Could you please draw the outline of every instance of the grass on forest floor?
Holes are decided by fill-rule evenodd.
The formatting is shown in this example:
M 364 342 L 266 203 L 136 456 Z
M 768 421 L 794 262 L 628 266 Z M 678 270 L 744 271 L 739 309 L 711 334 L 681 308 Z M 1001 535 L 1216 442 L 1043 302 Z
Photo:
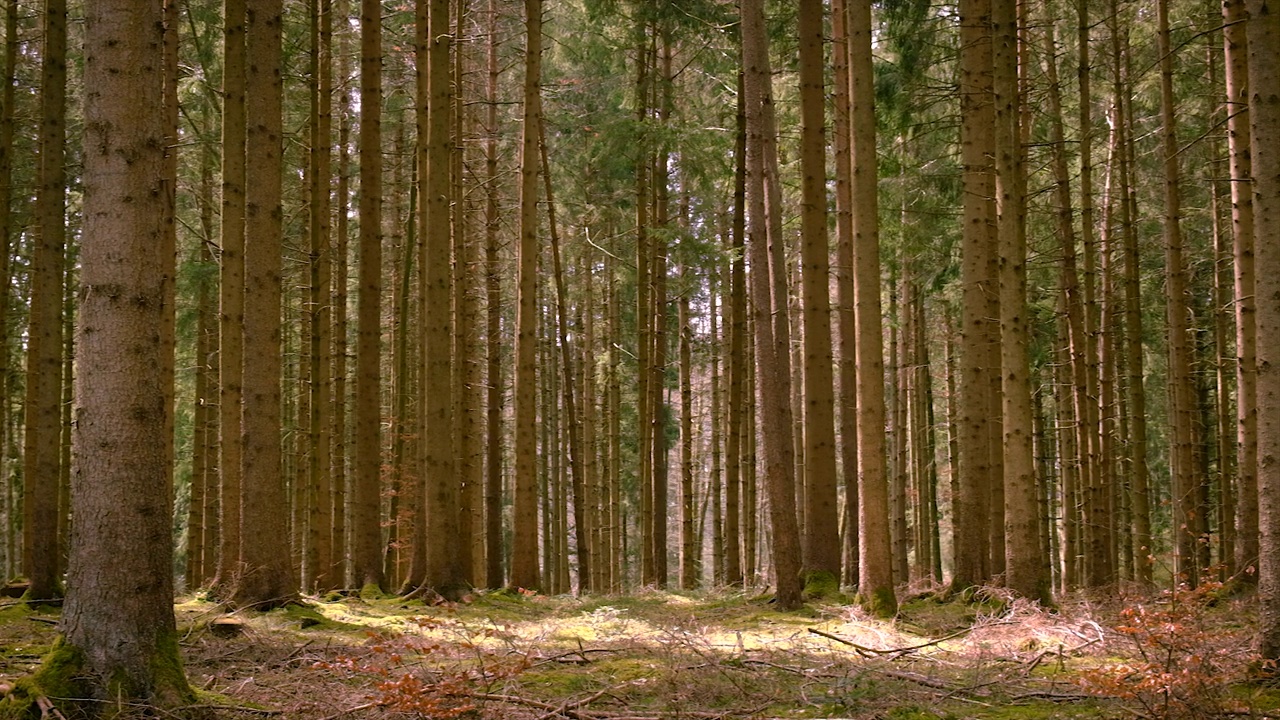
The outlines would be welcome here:
M 198 596 L 182 598 L 176 607 L 188 677 L 222 716 L 325 720 L 380 718 L 483 718 L 604 720 L 674 718 L 878 718 L 882 719 L 1204 717 L 1209 712 L 1261 717 L 1280 708 L 1280 693 L 1244 683 L 1253 601 L 1227 597 L 1185 622 L 1208 626 L 1205 651 L 1214 673 L 1177 656 L 1148 667 L 1133 634 L 1119 631 L 1122 607 L 1160 607 L 1160 597 L 1065 603 L 1052 613 L 990 592 L 985 603 L 961 604 L 918 598 L 904 602 L 898 617 L 888 622 L 868 617 L 852 606 L 812 604 L 795 613 L 778 613 L 765 598 L 732 591 L 695 594 L 642 591 L 632 595 L 578 598 L 479 592 L 463 603 L 435 607 L 396 598 L 311 600 L 309 607 L 234 615 L 243 622 L 230 637 L 210 625 L 224 610 Z M 33 668 L 54 640 L 56 611 L 0 605 L 0 686 Z M 1196 700 L 1175 703 L 1177 687 L 1162 695 L 1152 684 L 1188 682 L 1188 670 L 1210 684 L 1196 687 Z

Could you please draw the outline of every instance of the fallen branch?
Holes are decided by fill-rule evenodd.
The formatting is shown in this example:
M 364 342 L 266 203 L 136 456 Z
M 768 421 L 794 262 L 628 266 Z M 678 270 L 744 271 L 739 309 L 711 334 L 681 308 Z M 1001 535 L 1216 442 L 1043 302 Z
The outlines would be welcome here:
M 900 656 L 912 653 L 917 650 L 937 645 L 968 633 L 975 629 L 974 625 L 939 638 L 907 647 L 884 649 L 878 649 L 865 646 L 855 643 L 845 638 L 814 628 L 809 628 L 810 633 L 833 640 L 852 647 L 861 655 L 868 658 L 889 655 Z M 992 625 L 985 625 L 982 627 L 989 627 Z
M 865 646 L 861 645 L 845 638 L 814 628 L 809 628 L 810 633 L 829 639 L 853 648 L 861 656 L 865 658 L 871 658 L 878 657 L 885 652 L 881 651 Z

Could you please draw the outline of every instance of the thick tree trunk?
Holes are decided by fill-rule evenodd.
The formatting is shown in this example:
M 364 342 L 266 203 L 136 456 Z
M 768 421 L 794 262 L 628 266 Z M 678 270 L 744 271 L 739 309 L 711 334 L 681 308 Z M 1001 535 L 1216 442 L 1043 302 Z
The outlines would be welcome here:
M 86 138 L 85 187 L 79 344 L 83 350 L 78 372 L 73 499 L 75 522 L 63 623 L 65 639 L 52 658 L 72 658 L 89 698 L 117 703 L 136 701 L 159 707 L 183 706 L 195 701 L 180 665 L 173 608 L 171 516 L 173 496 L 168 468 L 169 442 L 162 440 L 166 426 L 166 349 L 157 331 L 169 309 L 164 303 L 164 261 L 160 252 L 167 221 L 162 184 L 165 147 L 163 116 L 151 111 L 162 103 L 159 66 L 136 62 L 140 55 L 154 56 L 161 42 L 160 5 L 102 1 L 86 7 Z M 50 660 L 44 672 L 58 672 L 56 660 Z
M 1280 10 L 1274 0 L 1248 0 L 1249 85 L 1253 191 L 1256 237 L 1272 239 L 1257 243 L 1256 265 L 1258 362 L 1257 366 L 1259 515 L 1261 536 L 1259 569 L 1261 610 L 1258 649 L 1264 660 L 1280 660 L 1280 290 L 1280 246 L 1273 240 L 1280 235 L 1280 64 Z
M 450 176 L 452 164 L 452 124 L 453 98 L 450 55 L 452 45 L 450 0 L 419 0 L 417 24 L 418 120 L 421 176 L 420 226 L 423 238 L 419 280 L 426 311 L 421 320 L 424 331 L 424 350 L 422 376 L 422 467 L 425 480 L 424 513 L 427 530 L 427 560 L 424 587 L 452 600 L 457 599 L 466 587 L 458 509 L 461 498 L 461 486 L 455 465 L 452 375 L 453 329 L 455 322 L 452 305 Z

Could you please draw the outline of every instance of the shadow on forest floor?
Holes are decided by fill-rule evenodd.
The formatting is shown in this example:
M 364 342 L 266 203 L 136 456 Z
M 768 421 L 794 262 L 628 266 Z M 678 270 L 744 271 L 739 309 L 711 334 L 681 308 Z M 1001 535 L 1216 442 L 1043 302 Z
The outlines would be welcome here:
M 573 597 L 477 593 L 462 603 L 436 606 L 393 598 L 312 598 L 309 606 L 227 616 L 199 596 L 182 598 L 176 606 L 187 674 L 220 717 L 337 720 L 380 718 L 479 718 L 605 720 L 780 718 L 1149 718 L 1280 717 L 1280 692 L 1245 682 L 1254 609 L 1252 599 L 1168 594 L 1093 602 L 1079 596 L 1050 612 L 987 591 L 986 601 L 968 605 L 917 598 L 904 603 L 896 620 L 876 620 L 845 604 L 812 604 L 797 613 L 776 613 L 766 598 L 728 591 L 690 594 L 644 591 L 628 596 Z M 56 610 L 35 610 L 14 603 L 0 607 L 0 687 L 33 668 L 54 640 Z

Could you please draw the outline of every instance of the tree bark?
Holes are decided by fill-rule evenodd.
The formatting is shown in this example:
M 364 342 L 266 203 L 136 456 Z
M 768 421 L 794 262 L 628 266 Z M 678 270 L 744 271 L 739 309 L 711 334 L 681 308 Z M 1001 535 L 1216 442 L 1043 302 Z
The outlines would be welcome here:
M 1235 564 L 1238 570 L 1255 567 L 1258 560 L 1258 513 L 1256 348 L 1255 239 L 1253 209 L 1249 182 L 1251 174 L 1251 137 L 1248 112 L 1249 104 L 1248 43 L 1245 20 L 1247 16 L 1245 0 L 1223 0 L 1223 13 L 1228 153 L 1230 178 L 1235 330 L 1237 485 Z M 1257 583 L 1257 572 L 1247 572 L 1240 576 L 1245 582 Z
M 246 0 L 225 0 L 222 150 L 222 220 L 220 228 L 219 335 L 219 408 L 220 528 L 217 571 L 213 585 L 218 595 L 225 595 L 232 589 L 240 572 L 241 517 L 240 506 L 242 449 L 243 353 L 245 243 L 246 117 L 245 94 L 245 30 Z
M 1165 248 L 1165 283 L 1169 371 L 1170 468 L 1172 477 L 1172 491 L 1175 573 L 1193 587 L 1198 584 L 1198 574 L 1195 522 L 1198 501 L 1194 454 L 1194 390 L 1191 372 L 1191 344 L 1188 325 L 1187 279 L 1181 225 L 1181 196 L 1175 100 L 1173 92 L 1173 59 L 1171 47 L 1167 0 L 1157 2 L 1158 36 L 1161 59 L 1161 129 L 1164 177 L 1164 206 L 1163 229 Z
M 241 485 L 241 574 L 230 599 L 239 606 L 275 607 L 293 600 L 297 591 L 294 567 L 290 561 L 288 530 L 289 507 L 282 473 L 281 418 L 281 239 L 283 226 L 282 203 L 282 5 L 280 0 L 250 0 L 247 7 L 246 48 L 247 163 L 246 174 L 244 358 L 241 473 L 246 482 Z
M 876 142 L 873 98 L 872 29 L 870 4 L 856 3 L 850 7 L 849 24 L 851 95 L 854 101 L 851 113 L 852 215 L 857 380 L 860 550 L 858 591 L 863 608 L 878 616 L 892 616 L 896 610 L 889 523 L 889 490 L 885 438 L 884 357 L 880 294 L 880 273 Z
M 1261 607 L 1258 649 L 1264 660 L 1280 659 L 1280 278 L 1280 248 L 1273 240 L 1280 235 L 1280 54 L 1280 11 L 1274 0 L 1248 0 L 1248 58 L 1253 191 L 1252 196 L 1256 238 L 1272 238 L 1273 242 L 1257 242 L 1256 264 L 1258 363 L 1258 461 L 1260 537 L 1259 592 Z
M 515 487 L 513 541 L 509 585 L 535 591 L 541 586 L 538 563 L 537 521 L 536 430 L 537 269 L 538 263 L 537 212 L 538 188 L 538 142 L 541 117 L 540 99 L 542 0 L 525 0 L 526 32 L 523 126 L 520 162 L 519 205 L 520 209 L 518 267 L 515 397 Z
M 41 112 L 34 248 L 32 252 L 24 409 L 23 501 L 23 569 L 29 583 L 26 596 L 33 601 L 59 598 L 63 593 L 59 527 L 59 496 L 61 459 L 63 352 L 63 284 L 66 238 L 66 118 L 67 8 L 65 0 L 45 0 L 40 101 Z
M 751 294 L 753 302 L 757 386 L 760 399 L 763 444 L 778 607 L 786 611 L 801 605 L 799 538 L 795 504 L 795 483 L 789 399 L 790 372 L 785 283 L 786 269 L 782 254 L 780 190 L 778 186 L 776 136 L 770 66 L 763 3 L 759 0 L 746 0 L 741 3 L 742 41 L 747 128 L 749 250 L 752 259 Z
M 989 403 L 988 378 L 993 370 L 987 366 L 988 294 L 997 291 L 987 273 L 988 259 L 992 249 L 994 224 L 990 197 L 994 196 L 990 159 L 994 152 L 990 129 L 993 125 L 991 86 L 990 2 L 986 0 L 966 0 L 961 3 L 961 149 L 964 190 L 962 238 L 962 322 L 958 372 L 961 416 L 957 421 L 959 446 L 958 492 L 953 495 L 954 517 L 954 568 L 950 590 L 959 593 L 984 583 L 991 577 L 989 523 L 990 484 L 998 480 L 993 476 L 989 420 L 997 412 Z
M 802 198 L 801 218 L 804 337 L 804 455 L 805 519 L 803 570 L 809 583 L 835 585 L 840 578 L 841 556 L 838 522 L 833 363 L 829 285 L 829 248 L 828 244 L 824 117 L 823 0 L 801 0 L 799 8 Z
M 382 268 L 382 175 L 383 171 L 381 129 L 382 100 L 381 3 L 377 0 L 362 0 L 360 6 L 360 82 L 359 167 L 361 190 L 359 196 L 359 249 L 355 403 L 354 472 L 350 502 L 352 579 L 357 587 L 386 590 L 385 577 L 380 548 L 382 535 L 379 521 L 381 504 L 380 401 L 381 367 L 380 360 Z M 397 389 L 402 393 L 404 378 L 397 375 Z
M 195 701 L 180 664 L 173 608 L 170 453 L 164 434 L 166 426 L 166 348 L 157 330 L 166 312 L 164 262 L 160 252 L 167 219 L 163 190 L 165 151 L 163 116 L 152 111 L 163 102 L 159 64 L 137 62 L 139 57 L 157 57 L 162 40 L 160 5 L 104 1 L 86 6 L 86 145 L 84 214 L 78 343 L 83 350 L 78 372 L 73 499 L 75 519 L 63 624 L 65 636 L 54 657 L 74 656 L 89 697 L 114 703 L 136 701 L 156 707 L 177 707 Z M 45 670 L 57 673 L 53 659 Z
M 1023 597 L 1046 604 L 1051 602 L 1047 564 L 1040 552 L 1038 491 L 1032 447 L 1032 419 L 1029 350 L 1030 335 L 1027 300 L 1025 187 L 1018 79 L 1018 26 L 1015 0 L 993 0 L 992 8 L 995 121 L 997 224 L 1000 247 L 1001 368 L 1002 386 L 1006 548 L 1006 584 Z

